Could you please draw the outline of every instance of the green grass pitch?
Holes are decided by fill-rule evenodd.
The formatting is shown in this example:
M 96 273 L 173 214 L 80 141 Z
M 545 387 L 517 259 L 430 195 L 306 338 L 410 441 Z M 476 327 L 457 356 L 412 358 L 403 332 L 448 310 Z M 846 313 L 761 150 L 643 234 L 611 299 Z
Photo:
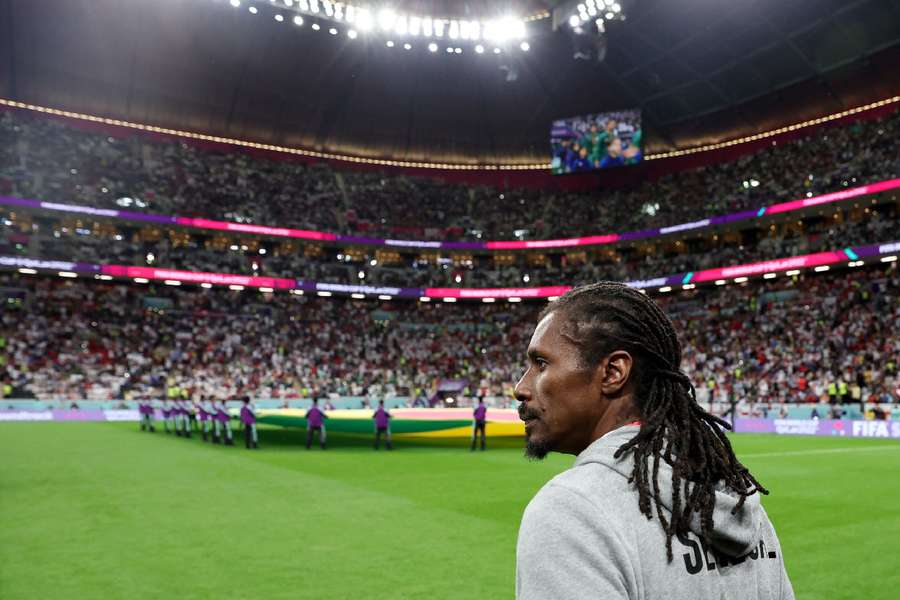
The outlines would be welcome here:
M 492 440 L 488 453 L 470 453 L 465 442 L 397 442 L 394 452 L 374 452 L 365 440 L 332 436 L 328 451 L 302 449 L 300 430 L 263 429 L 260 451 L 214 446 L 161 434 L 143 434 L 131 423 L 9 423 L 0 425 L 0 596 L 5 600 L 41 598 L 242 598 L 352 598 L 383 599 L 513 598 L 516 532 L 523 507 L 544 482 L 570 465 L 572 457 L 553 455 L 540 464 L 523 459 L 520 440 Z M 895 598 L 900 585 L 900 477 L 900 443 L 875 440 L 740 435 L 733 438 L 739 455 L 773 493 L 764 503 L 780 535 L 788 568 L 799 599 Z

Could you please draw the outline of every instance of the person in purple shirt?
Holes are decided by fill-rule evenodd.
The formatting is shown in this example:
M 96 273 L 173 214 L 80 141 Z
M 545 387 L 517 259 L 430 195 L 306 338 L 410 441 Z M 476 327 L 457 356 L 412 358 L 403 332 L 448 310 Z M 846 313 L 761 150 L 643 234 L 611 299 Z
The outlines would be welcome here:
M 381 436 L 384 434 L 386 438 L 386 448 L 392 451 L 392 445 L 389 421 L 392 417 L 388 411 L 384 407 L 384 400 L 379 400 L 378 407 L 372 416 L 375 426 L 375 438 L 374 449 L 378 450 L 380 446 Z
M 233 440 L 230 422 L 230 416 L 227 410 L 226 404 L 224 400 L 220 400 L 216 405 L 216 420 L 222 429 L 223 435 L 223 443 L 226 445 L 233 445 Z
M 258 437 L 256 423 L 255 407 L 251 402 L 249 396 L 243 396 L 243 405 L 240 412 L 240 418 L 243 425 L 245 437 L 245 445 L 247 449 L 258 449 Z
M 166 433 L 172 434 L 172 430 L 170 427 L 172 416 L 172 407 L 170 403 L 168 398 L 163 398 L 162 403 L 162 408 L 161 410 L 162 414 Z
M 209 435 L 209 414 L 206 409 L 206 404 L 207 400 L 206 397 L 201 397 L 200 401 L 196 403 L 196 409 L 200 423 L 200 429 L 203 441 L 207 443 Z
M 470 451 L 475 451 L 477 438 L 480 431 L 481 439 L 481 450 L 484 451 L 486 446 L 486 417 L 487 409 L 482 398 L 480 398 L 478 404 L 473 412 L 474 421 L 473 426 L 473 431 Z
M 154 410 L 150 399 L 148 398 L 140 399 L 138 404 L 139 408 L 140 422 L 140 427 L 141 431 L 156 432 L 153 423 L 153 412 Z
M 318 432 L 320 446 L 324 451 L 326 448 L 326 429 L 324 425 L 324 420 L 328 418 L 324 412 L 318 408 L 318 402 L 317 398 L 313 398 L 311 408 L 306 412 L 307 426 L 306 448 L 308 451 L 311 447 L 314 432 Z

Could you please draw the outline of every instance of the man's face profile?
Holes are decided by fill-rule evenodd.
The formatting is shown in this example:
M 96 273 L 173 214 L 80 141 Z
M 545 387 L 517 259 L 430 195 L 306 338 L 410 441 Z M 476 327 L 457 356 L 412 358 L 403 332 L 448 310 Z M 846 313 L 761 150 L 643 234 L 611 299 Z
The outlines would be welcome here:
M 527 350 L 527 370 L 516 385 L 515 394 L 520 403 L 519 416 L 526 424 L 526 456 L 542 460 L 550 451 L 577 454 L 590 443 L 593 429 L 603 412 L 599 389 L 595 382 L 596 369 L 586 369 L 581 363 L 577 347 L 559 331 L 567 318 L 556 311 L 549 314 L 537 325 Z

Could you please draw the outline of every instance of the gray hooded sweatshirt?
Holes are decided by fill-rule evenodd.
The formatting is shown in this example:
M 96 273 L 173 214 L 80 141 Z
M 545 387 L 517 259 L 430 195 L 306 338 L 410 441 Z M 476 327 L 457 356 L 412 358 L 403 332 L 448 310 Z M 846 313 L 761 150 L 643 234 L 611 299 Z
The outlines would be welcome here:
M 648 599 L 794 599 L 794 594 L 784 566 L 781 547 L 773 527 L 756 494 L 747 498 L 741 512 L 730 514 L 738 499 L 723 488 L 717 491 L 710 546 L 701 541 L 699 521 L 696 517 L 690 534 L 672 539 L 673 562 L 668 562 L 665 549 L 666 536 L 656 516 L 650 521 L 639 511 L 637 490 L 628 481 L 634 463 L 630 455 L 615 460 L 613 453 L 639 431 L 638 425 L 619 427 L 593 443 L 578 456 L 573 467 L 548 482 L 529 503 L 522 518 L 517 545 L 516 596 L 518 600 Z M 671 466 L 660 460 L 658 481 L 665 514 L 671 509 Z

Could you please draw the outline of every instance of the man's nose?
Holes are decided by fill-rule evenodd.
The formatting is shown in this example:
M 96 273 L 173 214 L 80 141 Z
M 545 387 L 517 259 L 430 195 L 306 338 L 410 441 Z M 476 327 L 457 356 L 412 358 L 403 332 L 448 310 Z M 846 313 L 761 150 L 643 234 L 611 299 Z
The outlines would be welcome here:
M 531 389 L 529 373 L 531 372 L 529 368 L 522 376 L 517 383 L 514 389 L 514 395 L 517 401 L 524 402 L 531 399 Z

